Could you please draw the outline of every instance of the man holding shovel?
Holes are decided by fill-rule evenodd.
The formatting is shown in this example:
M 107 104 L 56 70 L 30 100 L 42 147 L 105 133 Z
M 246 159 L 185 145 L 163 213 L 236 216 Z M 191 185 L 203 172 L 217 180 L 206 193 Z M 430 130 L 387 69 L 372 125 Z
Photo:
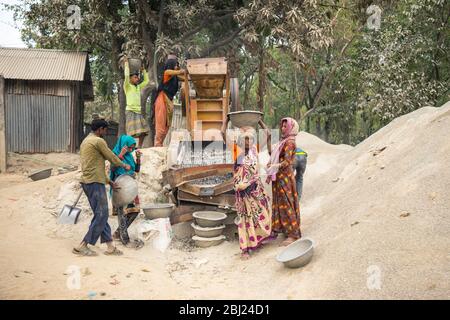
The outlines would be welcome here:
M 108 123 L 102 119 L 97 119 L 92 121 L 91 126 L 92 131 L 83 141 L 80 147 L 80 154 L 82 174 L 81 183 L 84 191 L 88 199 L 94 215 L 88 231 L 79 247 L 73 249 L 73 253 L 83 256 L 94 256 L 98 254 L 89 248 L 88 244 L 94 246 L 100 237 L 101 243 L 106 243 L 108 248 L 105 254 L 110 255 L 120 255 L 123 253 L 114 246 L 111 233 L 111 229 L 108 222 L 109 211 L 105 184 L 110 184 L 113 189 L 117 186 L 106 177 L 105 166 L 105 160 L 107 160 L 115 166 L 121 167 L 128 171 L 130 166 L 122 162 L 108 147 L 105 140 L 102 138 L 107 132 Z

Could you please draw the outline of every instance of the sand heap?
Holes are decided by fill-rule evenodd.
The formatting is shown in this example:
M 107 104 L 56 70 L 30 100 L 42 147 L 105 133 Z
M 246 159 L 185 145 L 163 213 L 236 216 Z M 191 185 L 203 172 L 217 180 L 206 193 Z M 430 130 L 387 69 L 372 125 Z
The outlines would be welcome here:
M 142 153 L 142 161 L 140 173 L 138 174 L 139 190 L 141 201 L 142 204 L 159 202 L 167 202 L 166 197 L 162 194 L 163 182 L 162 172 L 166 170 L 167 166 L 166 156 L 167 152 L 167 147 L 155 147 L 151 148 L 141 149 Z
M 317 158 L 309 163 L 305 178 L 305 202 L 303 208 L 304 233 L 317 241 L 317 255 L 311 274 L 303 284 L 308 290 L 301 296 L 349 298 L 353 297 L 422 298 L 449 297 L 449 277 L 450 219 L 448 215 L 450 204 L 448 193 L 450 186 L 450 140 L 447 135 L 450 124 L 450 102 L 440 108 L 426 107 L 397 119 L 354 148 L 331 157 L 330 167 L 317 177 L 317 162 L 325 153 L 318 152 Z M 367 283 L 376 283 L 375 278 L 379 272 L 381 290 L 368 290 Z M 311 145 L 312 154 L 317 152 L 315 147 Z M 313 139 L 305 139 L 306 145 Z

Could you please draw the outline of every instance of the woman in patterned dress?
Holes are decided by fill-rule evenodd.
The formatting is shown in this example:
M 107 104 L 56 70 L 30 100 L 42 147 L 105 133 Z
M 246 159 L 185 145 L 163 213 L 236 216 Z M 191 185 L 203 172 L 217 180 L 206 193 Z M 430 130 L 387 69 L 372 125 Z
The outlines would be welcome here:
M 248 259 L 251 251 L 257 249 L 262 243 L 266 239 L 271 236 L 271 225 L 269 201 L 259 176 L 257 167 L 258 163 L 257 150 L 255 142 L 255 134 L 254 130 L 248 130 L 239 136 L 241 140 L 240 144 L 244 146 L 243 150 L 237 159 L 234 166 L 234 186 L 235 192 L 237 213 L 240 219 L 238 226 L 239 240 L 242 259 Z
M 296 144 L 295 139 L 299 129 L 298 123 L 293 118 L 283 118 L 280 123 L 282 140 L 275 146 L 272 152 L 267 171 L 268 175 L 267 179 L 267 183 L 272 182 L 272 231 L 274 236 L 280 233 L 286 234 L 287 239 L 280 244 L 285 246 L 301 238 L 300 223 L 300 213 L 298 197 L 296 189 L 296 183 L 294 171 L 292 166 L 295 159 Z

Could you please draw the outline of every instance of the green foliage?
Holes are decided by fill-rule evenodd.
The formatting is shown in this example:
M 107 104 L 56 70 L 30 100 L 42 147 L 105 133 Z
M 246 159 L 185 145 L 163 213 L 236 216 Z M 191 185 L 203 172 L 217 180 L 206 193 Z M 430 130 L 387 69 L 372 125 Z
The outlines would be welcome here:
M 230 68 L 239 71 L 240 99 L 243 108 L 257 110 L 262 104 L 267 124 L 277 126 L 281 117 L 290 116 L 300 120 L 302 129 L 311 132 L 332 143 L 356 144 L 397 117 L 427 105 L 438 106 L 449 100 L 450 2 L 443 0 L 244 0 L 239 1 L 199 0 L 167 0 L 163 1 L 131 0 L 77 0 L 24 0 L 22 5 L 8 6 L 23 23 L 22 37 L 28 45 L 44 48 L 86 50 L 90 52 L 96 100 L 87 105 L 87 114 L 94 112 L 118 117 L 118 84 L 121 74 L 117 61 L 123 53 L 142 58 L 152 65 L 154 56 L 160 64 L 168 52 L 177 52 L 182 59 L 189 57 L 230 56 Z M 80 6 L 82 13 L 81 30 L 68 30 L 66 26 L 66 7 L 72 3 Z M 374 4 L 381 8 L 381 28 L 376 31 L 365 27 L 368 16 L 366 9 Z
M 449 100 L 449 49 L 450 30 L 449 26 L 450 2 L 441 0 L 402 0 L 398 1 L 376 1 L 382 9 L 381 20 L 381 28 L 377 31 L 366 28 L 358 29 L 368 16 L 352 9 L 356 7 L 363 9 L 374 2 L 368 1 L 340 1 L 341 5 L 347 8 L 339 12 L 334 26 L 332 45 L 318 50 L 306 51 L 307 56 L 306 63 L 299 66 L 296 60 L 288 58 L 291 53 L 279 47 L 268 48 L 268 54 L 275 62 L 268 73 L 269 83 L 265 108 L 265 121 L 273 126 L 277 125 L 280 119 L 285 116 L 290 116 L 300 120 L 302 129 L 311 132 L 332 143 L 357 144 L 393 119 L 404 114 L 425 106 L 439 106 Z M 321 84 L 329 76 L 330 80 L 324 88 L 320 102 L 313 99 Z M 246 100 L 252 101 L 253 97 L 246 98 L 244 94 L 255 94 L 256 83 L 252 82 L 252 88 L 241 93 L 241 101 Z M 338 57 L 345 42 L 355 34 L 355 37 L 339 61 Z M 310 109 L 315 109 L 306 118 L 302 118 Z M 335 65 L 335 73 L 330 76 Z

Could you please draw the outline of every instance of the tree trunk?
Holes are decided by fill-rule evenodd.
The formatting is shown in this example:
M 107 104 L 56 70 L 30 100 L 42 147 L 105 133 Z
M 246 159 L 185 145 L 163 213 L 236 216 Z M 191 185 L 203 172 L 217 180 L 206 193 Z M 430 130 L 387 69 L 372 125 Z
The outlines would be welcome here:
M 324 137 L 326 142 L 330 143 L 329 138 L 331 130 L 331 121 L 328 119 L 325 120 L 324 131 Z
M 119 136 L 126 133 L 126 98 L 125 93 L 123 89 L 123 85 L 124 81 L 125 80 L 121 79 L 118 84 L 118 91 L 119 111 Z
M 122 45 L 124 41 L 121 37 L 117 36 L 117 27 L 121 22 L 121 18 L 119 12 L 123 7 L 123 3 L 119 0 L 114 0 L 107 6 L 108 10 L 108 14 L 112 17 L 113 23 L 111 29 L 112 38 L 111 41 L 111 55 L 112 67 L 115 73 L 118 78 L 118 91 L 119 113 L 119 135 L 126 132 L 125 124 L 126 118 L 125 120 L 126 99 L 125 94 L 123 90 L 123 78 L 124 76 L 119 64 L 119 60 L 121 52 Z
M 318 115 L 316 118 L 316 135 L 321 138 L 324 138 L 322 137 L 321 120 L 319 116 Z
M 110 102 L 111 114 L 111 120 L 114 120 L 114 103 L 112 98 L 109 102 Z
M 165 0 L 160 1 L 158 19 L 156 34 L 152 29 L 147 20 L 145 13 L 149 8 L 149 4 L 145 1 L 138 1 L 137 5 L 139 12 L 141 33 L 142 35 L 142 41 L 147 53 L 146 58 L 148 62 L 147 70 L 150 80 L 149 85 L 145 87 L 141 94 L 141 108 L 147 111 L 147 106 L 148 100 L 151 95 L 153 90 L 157 88 L 158 84 L 158 61 L 155 50 L 155 44 L 157 37 L 161 34 L 163 26 L 165 10 Z M 153 118 L 154 118 L 154 106 L 150 105 L 150 113 L 146 115 L 150 130 L 149 135 L 144 139 L 144 147 L 154 147 L 154 140 L 155 130 Z
M 253 77 L 252 77 L 248 79 L 247 80 L 245 84 L 244 95 L 243 108 L 244 110 L 248 109 L 249 94 L 250 92 L 251 87 L 253 84 Z
M 257 104 L 258 108 L 260 112 L 264 112 L 264 101 L 265 89 L 266 82 L 265 84 L 266 76 L 266 70 L 264 64 L 264 38 L 260 36 L 260 40 L 259 61 L 259 81 L 258 85 Z

